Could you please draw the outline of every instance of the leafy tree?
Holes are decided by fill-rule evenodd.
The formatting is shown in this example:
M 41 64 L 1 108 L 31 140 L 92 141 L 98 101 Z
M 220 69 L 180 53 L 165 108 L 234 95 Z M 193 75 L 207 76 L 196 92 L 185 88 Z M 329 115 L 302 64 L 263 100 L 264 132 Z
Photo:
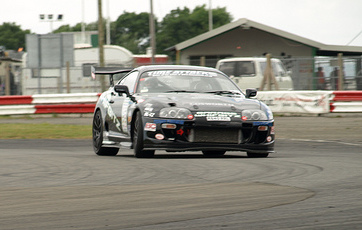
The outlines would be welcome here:
M 158 32 L 156 36 L 157 48 L 157 53 L 163 53 L 165 48 L 167 48 L 191 37 L 195 34 L 192 30 L 193 30 L 192 26 L 192 22 L 190 19 L 190 10 L 186 7 L 183 9 L 177 8 L 176 10 L 172 10 L 170 13 L 165 16 L 160 25 L 160 29 L 159 34 Z
M 192 11 L 186 7 L 173 10 L 163 18 L 163 19 L 159 24 L 156 18 L 155 20 L 156 30 L 156 39 L 157 53 L 165 53 L 165 49 L 193 37 L 208 31 L 209 27 L 208 10 L 205 5 L 198 6 Z M 133 12 L 132 13 L 124 11 L 117 19 L 117 20 L 111 23 L 111 44 L 118 45 L 124 47 L 135 54 L 145 53 L 146 48 L 150 46 L 149 25 L 149 13 L 143 12 L 138 14 Z M 217 8 L 212 10 L 213 16 L 213 28 L 216 28 L 232 21 L 232 16 L 226 10 L 226 8 Z M 53 32 L 64 32 L 81 31 L 81 23 L 79 23 L 74 26 L 65 25 L 60 27 Z M 96 31 L 98 28 L 98 22 L 92 22 L 94 23 L 86 24 L 86 31 Z
M 209 30 L 208 19 L 208 9 L 206 9 L 206 5 L 202 5 L 197 7 L 191 12 L 189 8 L 185 7 L 183 9 L 177 8 L 176 10 L 172 10 L 170 13 L 165 16 L 160 24 L 160 29 L 157 35 L 157 53 L 164 53 L 166 48 L 170 47 L 193 37 L 208 31 Z M 233 17 L 227 12 L 225 7 L 223 8 L 217 8 L 212 10 L 213 16 L 213 28 L 216 28 L 231 22 Z
M 97 31 L 98 29 L 98 22 L 96 21 L 85 25 L 85 30 L 88 31 Z M 78 30 L 81 31 L 81 23 L 79 23 L 75 26 L 80 29 Z M 104 25 L 103 25 L 105 29 L 105 21 L 106 23 L 105 18 L 103 21 Z
M 145 12 L 137 14 L 135 13 L 124 12 L 123 14 L 119 16 L 117 20 L 111 24 L 111 38 L 112 44 L 119 45 L 124 47 L 128 49 L 132 52 L 136 54 L 145 52 L 147 46 L 149 46 L 149 13 L 145 13 Z
M 11 50 L 16 50 L 21 47 L 25 47 L 25 35 L 31 33 L 30 30 L 22 30 L 20 26 L 19 26 L 14 23 L 8 23 L 6 22 L 1 25 L 0 26 L 0 45 L 7 47 L 5 48 Z
M 51 31 L 54 33 L 71 32 L 77 32 L 82 31 L 82 23 L 77 23 L 76 25 L 72 27 L 69 25 L 64 25 L 60 26 L 58 29 Z M 88 31 L 97 31 L 98 29 L 98 22 L 91 22 L 93 23 L 85 24 L 85 30 Z
M 70 32 L 76 31 L 69 25 L 63 25 L 61 26 L 57 29 L 52 31 L 54 33 Z

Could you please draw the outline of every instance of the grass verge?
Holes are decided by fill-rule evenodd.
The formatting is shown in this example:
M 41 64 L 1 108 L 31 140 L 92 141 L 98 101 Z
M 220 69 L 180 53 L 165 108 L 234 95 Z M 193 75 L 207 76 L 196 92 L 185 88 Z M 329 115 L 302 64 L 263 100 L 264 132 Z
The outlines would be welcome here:
M 92 129 L 91 125 L 78 125 L 56 124 L 43 123 L 39 124 L 24 124 L 8 123 L 0 124 L 0 139 L 91 139 L 92 133 L 91 129 Z

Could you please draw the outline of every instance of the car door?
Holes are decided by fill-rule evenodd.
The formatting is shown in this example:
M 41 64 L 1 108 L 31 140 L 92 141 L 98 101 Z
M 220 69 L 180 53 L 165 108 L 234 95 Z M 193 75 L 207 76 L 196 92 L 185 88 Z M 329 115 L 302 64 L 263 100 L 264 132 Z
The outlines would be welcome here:
M 128 127 L 127 120 L 128 110 L 131 104 L 133 103 L 127 95 L 125 94 L 120 95 L 112 89 L 111 93 L 110 106 L 115 115 L 116 119 L 112 121 L 109 126 L 110 134 L 117 135 L 122 135 L 128 133 Z M 133 94 L 138 77 L 139 71 L 134 71 L 125 76 L 121 81 L 116 84 L 125 85 L 128 87 L 130 94 Z

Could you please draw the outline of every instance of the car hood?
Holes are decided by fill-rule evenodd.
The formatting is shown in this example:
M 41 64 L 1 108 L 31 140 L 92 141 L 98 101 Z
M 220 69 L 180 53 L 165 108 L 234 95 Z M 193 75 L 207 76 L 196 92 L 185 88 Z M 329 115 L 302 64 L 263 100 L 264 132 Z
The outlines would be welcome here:
M 219 95 L 208 93 L 180 93 L 174 94 L 167 93 L 163 94 L 151 94 L 136 96 L 140 106 L 145 107 L 152 107 L 157 110 L 162 108 L 174 106 L 174 107 L 185 108 L 189 109 L 191 111 L 218 111 L 222 112 L 227 111 L 241 111 L 247 109 L 262 109 L 259 101 L 255 99 L 245 99 L 244 97 L 229 95 Z

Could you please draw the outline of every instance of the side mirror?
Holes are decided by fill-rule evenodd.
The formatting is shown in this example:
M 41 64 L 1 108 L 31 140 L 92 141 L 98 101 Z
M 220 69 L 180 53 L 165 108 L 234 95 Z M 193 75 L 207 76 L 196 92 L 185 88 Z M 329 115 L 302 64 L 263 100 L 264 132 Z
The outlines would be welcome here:
M 121 94 L 125 93 L 127 96 L 128 97 L 134 102 L 137 102 L 135 98 L 136 97 L 134 97 L 131 95 L 130 95 L 128 87 L 124 85 L 115 85 L 114 87 L 114 91 L 120 94 Z
M 114 88 L 115 92 L 120 93 L 118 94 L 122 94 L 124 93 L 128 96 L 130 96 L 129 90 L 127 86 L 123 85 L 115 85 Z
M 248 98 L 255 97 L 257 94 L 257 90 L 255 89 L 246 89 L 246 98 Z

